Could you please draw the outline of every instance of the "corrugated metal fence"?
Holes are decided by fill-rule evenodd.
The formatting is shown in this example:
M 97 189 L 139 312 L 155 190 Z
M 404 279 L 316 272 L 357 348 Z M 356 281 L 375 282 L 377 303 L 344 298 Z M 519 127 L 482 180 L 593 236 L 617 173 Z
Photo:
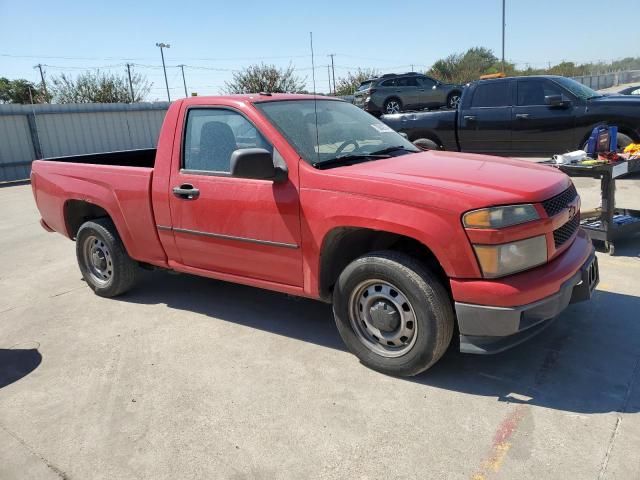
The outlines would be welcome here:
M 0 105 L 0 182 L 20 180 L 29 178 L 31 162 L 38 158 L 141 148 L 155 148 L 160 128 L 169 104 L 168 102 L 125 104 L 76 104 L 54 105 Z
M 627 71 L 615 72 L 610 73 L 571 77 L 575 80 L 595 90 L 603 89 L 618 85 L 640 81 L 640 70 L 631 70 Z

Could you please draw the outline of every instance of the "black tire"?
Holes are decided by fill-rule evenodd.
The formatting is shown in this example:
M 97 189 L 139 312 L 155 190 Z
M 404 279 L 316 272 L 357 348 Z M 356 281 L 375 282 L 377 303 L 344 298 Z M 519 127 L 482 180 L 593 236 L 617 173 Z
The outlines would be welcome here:
M 421 138 L 412 142 L 414 145 L 420 149 L 425 151 L 430 150 L 441 150 L 440 146 L 434 141 L 429 139 Z
M 84 223 L 80 228 L 76 237 L 76 254 L 80 270 L 85 281 L 96 294 L 103 297 L 115 297 L 127 291 L 135 285 L 139 272 L 139 267 L 136 261 L 130 258 L 118 234 L 116 227 L 110 219 L 104 218 L 99 218 Z M 95 266 L 101 261 L 101 267 Z
M 446 103 L 447 107 L 448 108 L 453 109 L 457 108 L 458 105 L 461 97 L 461 92 L 457 91 L 453 91 L 448 95 Z
M 386 100 L 383 105 L 383 114 L 392 114 L 399 113 L 403 111 L 403 107 L 402 103 L 399 98 L 393 97 Z
M 451 341 L 454 328 L 454 316 L 452 302 L 440 280 L 421 263 L 409 256 L 402 253 L 389 251 L 381 251 L 365 255 L 355 260 L 346 267 L 339 277 L 333 293 L 333 311 L 338 330 L 348 349 L 358 357 L 363 364 L 375 370 L 388 374 L 402 376 L 413 376 L 425 370 L 435 363 L 446 351 Z M 368 282 L 373 282 L 372 287 L 378 291 L 378 282 L 388 284 L 391 295 L 397 289 L 396 296 L 404 297 L 409 302 L 402 305 L 403 310 L 411 313 L 411 318 L 415 320 L 413 334 L 409 345 L 402 345 L 395 352 L 381 342 L 377 345 L 361 333 L 367 330 L 363 317 L 354 317 L 352 312 L 362 311 L 361 297 L 374 303 L 369 312 L 378 307 L 375 293 L 368 296 L 358 294 Z M 374 352 L 375 348 L 390 351 L 399 355 L 391 357 Z M 385 329 L 384 333 L 392 331 Z M 369 319 L 374 318 L 369 314 Z
M 633 143 L 633 140 L 628 136 L 624 134 L 618 133 L 617 136 L 617 152 L 622 153 L 625 148 L 632 143 Z
M 617 137 L 617 151 L 618 153 L 622 153 L 624 149 L 625 148 L 634 141 L 628 136 L 624 134 L 618 132 Z M 582 150 L 587 151 L 587 148 L 588 142 L 585 142 L 582 147 Z

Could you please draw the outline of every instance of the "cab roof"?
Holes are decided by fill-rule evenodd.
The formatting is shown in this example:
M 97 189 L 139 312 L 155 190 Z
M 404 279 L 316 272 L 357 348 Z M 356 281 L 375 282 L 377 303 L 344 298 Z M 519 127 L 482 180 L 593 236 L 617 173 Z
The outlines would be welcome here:
M 344 101 L 340 98 L 322 95 L 304 94 L 280 93 L 274 93 L 260 92 L 262 93 L 242 94 L 238 94 L 211 96 L 195 96 L 182 99 L 182 101 L 188 105 L 192 104 L 196 105 L 204 103 L 213 102 L 224 100 L 229 100 L 246 103 L 255 103 L 279 101 L 304 100 L 312 100 L 314 99 L 321 100 Z

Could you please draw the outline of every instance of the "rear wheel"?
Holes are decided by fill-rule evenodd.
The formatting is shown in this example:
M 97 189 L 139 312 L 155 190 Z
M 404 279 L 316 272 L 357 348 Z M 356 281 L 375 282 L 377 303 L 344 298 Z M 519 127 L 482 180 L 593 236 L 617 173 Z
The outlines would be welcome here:
M 396 98 L 392 98 L 387 100 L 386 100 L 383 106 L 384 113 L 387 114 L 391 114 L 400 113 L 402 110 L 402 104 L 400 100 Z
M 616 150 L 618 153 L 622 153 L 625 148 L 632 143 L 633 143 L 633 140 L 628 136 L 624 134 L 618 133 L 617 136 L 617 146 Z M 588 144 L 589 143 L 585 142 L 582 148 L 585 151 L 587 151 Z
M 431 366 L 443 355 L 450 343 L 453 334 L 454 318 L 451 300 L 439 279 L 415 259 L 399 252 L 383 251 L 358 258 L 346 267 L 340 276 L 334 291 L 334 315 L 339 332 L 348 348 L 368 367 L 391 375 L 410 376 L 418 374 Z
M 440 150 L 440 146 L 434 141 L 429 139 L 421 138 L 414 141 L 413 142 L 414 145 L 422 150 L 426 151 L 429 150 Z
M 128 290 L 135 284 L 139 271 L 138 263 L 129 257 L 113 223 L 110 219 L 102 218 L 86 222 L 79 229 L 76 240 L 76 253 L 79 266 L 84 279 L 89 286 L 96 294 L 106 297 L 113 297 L 121 294 Z
M 447 107 L 452 109 L 456 109 L 458 107 L 460 100 L 461 96 L 460 92 L 452 92 L 448 95 L 447 100 Z

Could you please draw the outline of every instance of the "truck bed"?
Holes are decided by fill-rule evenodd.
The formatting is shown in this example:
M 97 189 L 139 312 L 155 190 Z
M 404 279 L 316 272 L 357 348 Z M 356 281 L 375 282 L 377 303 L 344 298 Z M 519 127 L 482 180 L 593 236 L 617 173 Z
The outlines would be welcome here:
M 43 159 L 47 161 L 90 164 L 95 165 L 109 165 L 116 166 L 139 167 L 153 168 L 155 163 L 156 149 L 151 147 L 150 149 L 138 149 L 118 151 L 103 153 L 97 153 L 58 157 L 49 158 Z
M 160 265 L 166 263 L 166 256 L 158 238 L 151 199 L 151 188 L 154 169 L 155 149 L 146 149 L 94 154 L 69 156 L 33 161 L 31 179 L 36 201 L 44 224 L 49 228 L 71 238 L 75 238 L 75 232 L 69 218 L 86 204 L 96 205 L 105 210 L 116 225 L 130 256 L 139 261 Z
M 421 138 L 429 139 L 434 141 L 448 151 L 459 151 L 459 146 L 456 132 L 457 110 L 440 110 L 434 111 L 408 112 L 389 115 L 384 115 L 379 119 L 396 131 L 406 133 L 410 141 L 414 141 Z

